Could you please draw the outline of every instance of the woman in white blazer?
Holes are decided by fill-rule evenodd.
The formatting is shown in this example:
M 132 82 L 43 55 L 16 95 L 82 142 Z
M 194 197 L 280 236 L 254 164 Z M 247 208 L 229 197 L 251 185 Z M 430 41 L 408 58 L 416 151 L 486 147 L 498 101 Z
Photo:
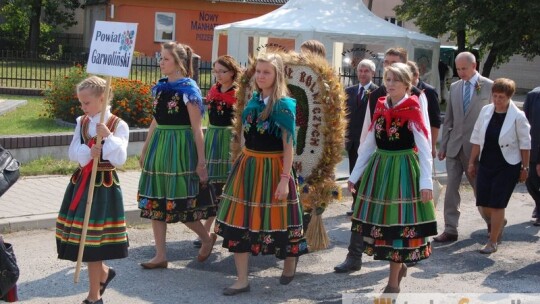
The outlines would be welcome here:
M 511 195 L 517 182 L 524 182 L 528 174 L 529 155 L 531 147 L 530 126 L 524 112 L 519 109 L 511 99 L 515 91 L 515 82 L 505 78 L 500 78 L 494 81 L 492 89 L 492 103 L 483 107 L 475 124 L 470 141 L 473 145 L 468 167 L 468 172 L 472 177 L 476 175 L 477 183 L 476 204 L 488 219 L 488 228 L 490 227 L 489 241 L 479 252 L 489 254 L 497 251 L 497 246 L 501 241 L 503 229 L 506 222 L 504 214 Z

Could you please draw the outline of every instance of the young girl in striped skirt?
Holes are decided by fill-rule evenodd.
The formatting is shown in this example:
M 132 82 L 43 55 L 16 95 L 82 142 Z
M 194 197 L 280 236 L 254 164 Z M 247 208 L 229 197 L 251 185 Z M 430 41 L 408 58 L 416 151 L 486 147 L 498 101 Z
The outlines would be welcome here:
M 293 281 L 299 256 L 307 252 L 307 245 L 302 228 L 302 209 L 299 203 L 297 188 L 292 168 L 295 125 L 296 101 L 289 97 L 284 75 L 284 65 L 281 56 L 271 53 L 259 57 L 256 62 L 254 92 L 242 113 L 242 121 L 245 145 L 241 153 L 234 163 L 224 188 L 216 221 L 215 232 L 224 238 L 223 246 L 233 252 L 238 275 L 237 282 L 222 291 L 224 295 L 233 295 L 251 290 L 248 280 L 248 255 L 273 254 L 278 258 L 285 260 L 280 283 L 285 285 Z
M 432 181 L 431 177 L 432 167 L 431 145 L 428 139 L 428 126 L 423 119 L 418 98 L 407 94 L 412 86 L 412 75 L 407 65 L 402 63 L 394 63 L 384 71 L 383 79 L 388 95 L 378 100 L 368 135 L 358 151 L 359 156 L 348 182 L 349 190 L 353 193 L 356 182 L 360 179 L 356 201 L 353 206 L 351 233 L 359 233 L 364 237 L 365 252 L 378 260 L 386 260 L 390 262 L 390 271 L 388 284 L 384 290 L 385 293 L 400 293 L 400 281 L 407 273 L 406 263 L 427 259 L 431 253 L 431 247 L 428 237 L 437 234 L 434 207 L 432 201 Z
M 85 213 L 90 177 L 92 169 L 93 158 L 99 156 L 92 206 L 84 251 L 82 260 L 88 264 L 89 286 L 89 293 L 83 304 L 96 304 L 103 303 L 101 296 L 110 282 L 116 275 L 114 269 L 105 265 L 104 260 L 125 258 L 128 254 L 128 245 L 122 193 L 115 167 L 122 165 L 126 161 L 129 136 L 129 128 L 125 122 L 110 112 L 110 106 L 106 110 L 104 123 L 99 123 L 101 114 L 102 104 L 109 101 L 105 99 L 106 81 L 93 75 L 77 85 L 77 93 L 84 115 L 77 118 L 77 123 L 74 135 L 69 148 L 69 159 L 78 162 L 80 166 L 72 176 L 64 197 L 56 223 L 56 239 L 58 258 L 67 260 L 76 261 L 78 256 L 79 245 Z M 102 143 L 94 143 L 98 135 L 103 138 Z M 109 95 L 109 100 L 112 99 L 112 91 Z
M 159 80 L 152 91 L 154 97 L 153 108 L 153 119 L 141 153 L 141 163 L 142 171 L 139 183 L 138 202 L 141 213 L 141 217 L 151 219 L 156 251 L 155 256 L 149 261 L 140 264 L 145 269 L 167 268 L 166 237 L 167 224 L 181 222 L 197 234 L 203 244 L 196 259 L 203 263 L 210 255 L 217 236 L 205 230 L 201 220 L 214 216 L 216 211 L 215 203 L 196 199 L 199 192 L 208 180 L 204 148 L 204 140 L 202 128 L 202 118 L 204 111 L 200 89 L 192 78 L 193 51 L 189 46 L 174 42 L 168 42 L 162 45 L 160 64 L 161 72 L 168 77 Z
M 215 193 L 219 200 L 225 182 L 229 174 L 232 165 L 230 157 L 230 146 L 232 138 L 232 120 L 234 116 L 234 106 L 237 100 L 236 93 L 238 88 L 237 83 L 242 73 L 241 68 L 234 58 L 228 55 L 222 55 L 213 64 L 213 72 L 216 82 L 209 91 L 206 97 L 206 101 L 208 112 L 209 124 L 205 136 L 205 153 L 207 161 L 207 167 L 209 182 L 214 185 Z M 211 217 L 203 224 L 209 232 L 214 221 L 215 217 Z M 201 246 L 200 239 L 193 242 L 197 248 Z

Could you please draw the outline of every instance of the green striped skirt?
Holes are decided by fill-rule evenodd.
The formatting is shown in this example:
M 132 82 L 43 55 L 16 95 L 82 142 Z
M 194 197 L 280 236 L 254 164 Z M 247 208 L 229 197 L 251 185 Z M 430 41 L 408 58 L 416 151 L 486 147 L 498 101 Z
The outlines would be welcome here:
M 98 171 L 96 175 L 92 206 L 83 255 L 83 262 L 89 262 L 124 258 L 128 256 L 128 240 L 125 219 L 122 194 L 116 170 L 111 171 Z M 77 259 L 88 194 L 89 179 L 82 185 L 81 171 L 80 167 L 72 176 L 65 193 L 56 222 L 56 230 L 55 234 L 58 258 L 66 260 L 76 261 Z M 78 204 L 73 208 L 69 208 L 76 193 L 82 187 L 82 194 Z
M 209 181 L 216 183 L 224 183 L 229 175 L 231 167 L 230 152 L 230 146 L 232 139 L 232 127 L 228 126 L 224 127 L 209 125 L 205 134 L 205 154 L 207 161 L 207 166 Z
M 281 177 L 283 162 L 281 152 L 263 152 L 244 149 L 231 169 L 231 173 L 224 187 L 215 226 L 215 232 L 224 238 L 223 247 L 228 248 L 230 252 L 250 252 L 254 255 L 263 254 L 272 254 L 281 259 L 298 256 L 307 253 L 307 244 L 303 234 L 302 207 L 299 201 L 297 185 L 293 174 L 289 180 L 289 193 L 286 200 L 280 201 L 275 198 L 274 194 Z
M 417 154 L 412 149 L 408 150 L 391 151 L 377 149 L 371 157 L 365 170 L 360 180 L 352 218 L 352 232 L 360 233 L 364 236 L 365 252 L 369 255 L 373 255 L 374 259 L 398 262 L 410 262 L 428 258 L 431 253 L 431 247 L 428 237 L 437 234 L 437 227 L 433 202 L 422 203 L 419 185 L 420 172 Z
M 170 223 L 181 222 L 192 222 L 214 216 L 216 211 L 215 202 L 204 202 L 195 199 L 199 191 L 199 179 L 196 173 L 196 167 L 198 162 L 197 153 L 192 131 L 190 126 L 172 125 L 158 125 L 154 130 L 149 142 L 146 152 L 138 190 L 138 205 L 141 210 L 141 217 Z

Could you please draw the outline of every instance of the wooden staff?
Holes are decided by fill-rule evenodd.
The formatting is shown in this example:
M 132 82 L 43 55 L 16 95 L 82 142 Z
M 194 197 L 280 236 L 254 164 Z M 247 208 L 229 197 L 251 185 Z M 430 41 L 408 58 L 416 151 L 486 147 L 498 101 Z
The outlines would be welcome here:
M 79 247 L 76 268 L 74 276 L 74 282 L 78 283 L 86 239 L 93 199 L 95 183 L 97 173 L 97 169 L 99 161 L 99 156 L 93 158 L 93 163 L 88 192 L 85 214 Z M 106 108 L 107 109 L 109 94 L 111 82 L 111 76 L 106 76 L 106 84 L 104 100 L 101 111 L 100 119 L 100 123 L 104 122 Z M 95 144 L 101 145 L 102 138 L 98 133 L 97 139 Z

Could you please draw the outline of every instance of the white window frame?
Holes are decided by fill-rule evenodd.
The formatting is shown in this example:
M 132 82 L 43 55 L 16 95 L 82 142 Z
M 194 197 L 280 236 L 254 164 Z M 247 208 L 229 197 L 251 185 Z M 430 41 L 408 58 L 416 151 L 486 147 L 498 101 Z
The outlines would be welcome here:
M 157 42 L 164 42 L 175 41 L 175 33 L 176 19 L 176 15 L 175 13 L 165 12 L 157 12 L 155 13 L 154 34 L 154 41 Z M 172 18 L 172 25 L 170 29 L 172 33 L 171 38 L 172 39 L 164 39 L 163 37 L 163 33 L 161 33 L 161 37 L 160 38 L 160 33 L 158 30 L 158 16 L 160 15 Z M 162 27 L 167 27 L 167 25 L 162 25 Z

